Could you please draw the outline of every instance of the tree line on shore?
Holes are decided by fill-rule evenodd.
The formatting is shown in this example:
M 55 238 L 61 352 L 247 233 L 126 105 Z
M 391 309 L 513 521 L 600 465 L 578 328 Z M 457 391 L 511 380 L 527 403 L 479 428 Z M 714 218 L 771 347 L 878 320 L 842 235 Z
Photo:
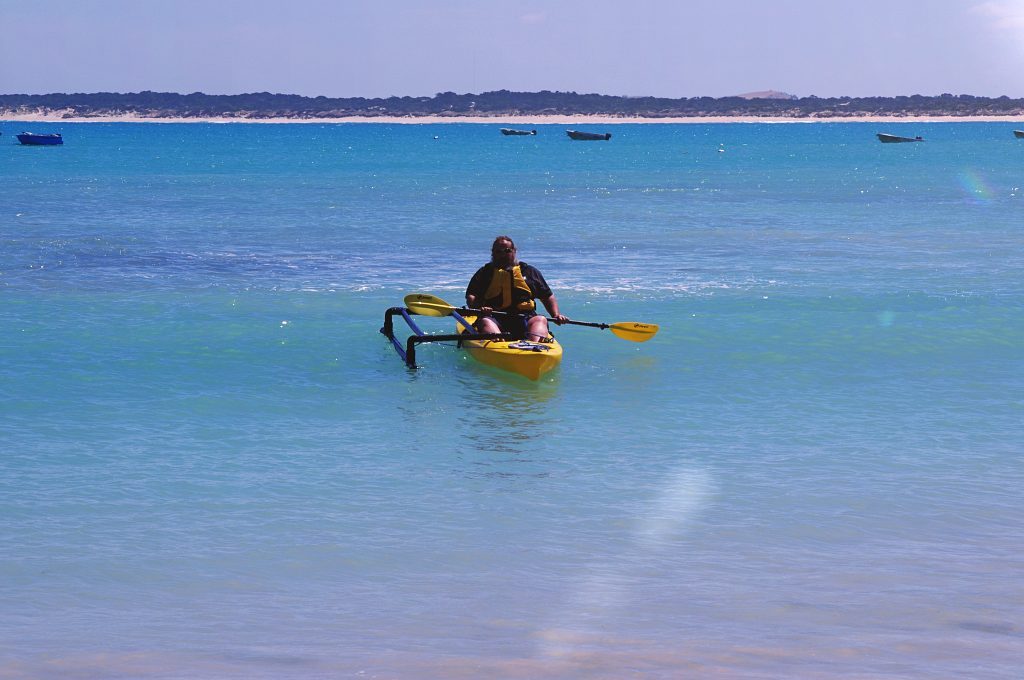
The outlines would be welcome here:
M 141 117 L 315 118 L 405 116 L 598 115 L 654 118 L 728 116 L 792 118 L 937 115 L 954 116 L 1024 116 L 1024 98 L 994 98 L 944 93 L 936 96 L 854 97 L 749 98 L 744 96 L 679 98 L 633 97 L 567 92 L 514 92 L 502 90 L 477 94 L 446 92 L 429 97 L 347 98 L 311 97 L 263 92 L 233 95 L 185 94 L 144 91 L 137 93 L 92 93 L 12 94 L 0 95 L 0 114 L 57 113 L 64 117 L 100 117 L 114 115 L 133 115 Z

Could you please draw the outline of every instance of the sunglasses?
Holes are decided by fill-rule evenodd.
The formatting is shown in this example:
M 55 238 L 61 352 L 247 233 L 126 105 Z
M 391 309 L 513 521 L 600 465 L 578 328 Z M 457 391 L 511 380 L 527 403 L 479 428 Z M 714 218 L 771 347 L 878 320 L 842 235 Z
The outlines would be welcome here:
M 511 253 L 515 251 L 514 247 L 497 247 L 492 249 L 492 252 L 497 253 Z

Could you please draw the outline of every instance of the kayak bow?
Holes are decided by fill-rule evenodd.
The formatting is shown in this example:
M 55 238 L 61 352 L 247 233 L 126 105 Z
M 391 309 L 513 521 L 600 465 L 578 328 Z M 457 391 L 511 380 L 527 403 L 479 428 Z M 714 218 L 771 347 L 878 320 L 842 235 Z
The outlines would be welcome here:
M 462 335 L 461 346 L 467 350 L 471 357 L 483 364 L 518 374 L 535 381 L 561 363 L 563 349 L 550 333 L 547 343 L 502 339 L 498 340 L 472 339 L 474 332 L 471 325 L 477 320 L 475 316 L 457 317 L 456 329 Z M 463 325 L 463 320 L 470 326 Z

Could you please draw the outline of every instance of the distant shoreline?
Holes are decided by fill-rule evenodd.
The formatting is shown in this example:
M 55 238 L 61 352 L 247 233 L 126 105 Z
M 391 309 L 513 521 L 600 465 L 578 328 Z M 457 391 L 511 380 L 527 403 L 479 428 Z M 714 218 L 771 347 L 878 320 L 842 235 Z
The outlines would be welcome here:
M 426 124 L 465 123 L 507 126 L 522 126 L 552 124 L 559 125 L 677 124 L 757 123 L 937 123 L 960 122 L 1004 122 L 1010 124 L 1024 124 L 1024 115 L 1008 115 L 1004 116 L 982 115 L 975 116 L 931 115 L 912 116 L 900 115 L 874 115 L 839 117 L 735 116 L 658 117 L 593 115 L 532 115 L 510 116 L 435 115 L 415 116 L 352 116 L 328 118 L 290 117 L 223 117 L 219 116 L 171 117 L 148 117 L 132 115 L 69 116 L 64 112 L 21 114 L 2 112 L 0 118 L 1 123 L 182 123 L 333 124 L 360 123 L 401 124 Z
M 476 93 L 439 92 L 433 96 L 391 96 L 383 98 L 310 96 L 264 92 L 224 95 L 220 94 L 160 92 L 147 91 L 122 93 L 114 92 L 26 94 L 0 94 L 0 117 L 47 122 L 134 122 L 160 122 L 353 123 L 434 124 L 447 122 L 520 125 L 547 124 L 697 123 L 896 122 L 1024 121 L 1024 98 L 982 97 L 964 94 L 919 95 L 879 97 L 801 97 L 772 90 L 718 98 L 705 96 L 676 98 L 548 91 L 520 92 L 504 90 Z

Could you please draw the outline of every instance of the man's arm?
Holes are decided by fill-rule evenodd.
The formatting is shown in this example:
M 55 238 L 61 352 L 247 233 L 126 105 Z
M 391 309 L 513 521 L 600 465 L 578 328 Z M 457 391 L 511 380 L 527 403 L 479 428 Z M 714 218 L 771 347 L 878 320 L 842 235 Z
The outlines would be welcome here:
M 484 268 L 480 268 L 472 277 L 465 294 L 466 306 L 470 308 L 479 308 L 478 305 L 482 300 L 482 284 L 481 277 Z M 491 311 L 488 307 L 486 311 Z
M 541 301 L 548 312 L 555 322 L 560 325 L 570 319 L 560 313 L 556 297 L 553 293 L 549 296 L 541 299 Z

